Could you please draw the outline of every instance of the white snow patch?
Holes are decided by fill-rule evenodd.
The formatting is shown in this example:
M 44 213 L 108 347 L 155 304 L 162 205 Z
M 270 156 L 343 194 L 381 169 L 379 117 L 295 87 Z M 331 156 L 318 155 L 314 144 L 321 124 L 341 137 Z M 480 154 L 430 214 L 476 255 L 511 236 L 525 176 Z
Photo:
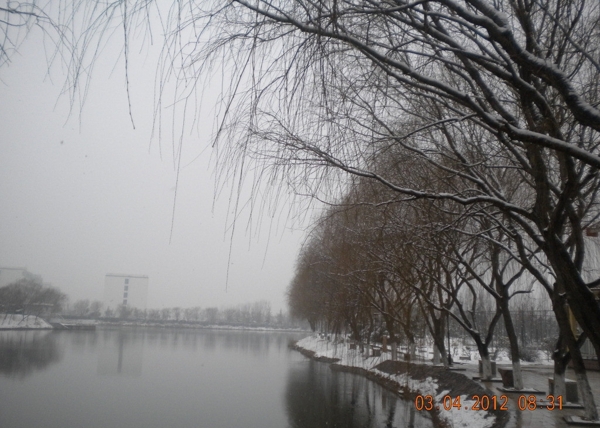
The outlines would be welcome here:
M 469 400 L 467 395 L 462 395 L 460 398 L 461 408 L 452 408 L 449 410 L 443 410 L 442 416 L 449 422 L 450 426 L 456 428 L 460 427 L 479 428 L 490 427 L 495 421 L 495 417 L 490 417 L 488 412 L 484 411 L 475 411 L 471 410 L 476 401 Z M 464 407 L 466 407 L 470 410 L 465 410 Z
M 0 314 L 0 330 L 7 329 L 52 329 L 53 327 L 43 319 L 36 316 L 25 316 L 18 314 Z

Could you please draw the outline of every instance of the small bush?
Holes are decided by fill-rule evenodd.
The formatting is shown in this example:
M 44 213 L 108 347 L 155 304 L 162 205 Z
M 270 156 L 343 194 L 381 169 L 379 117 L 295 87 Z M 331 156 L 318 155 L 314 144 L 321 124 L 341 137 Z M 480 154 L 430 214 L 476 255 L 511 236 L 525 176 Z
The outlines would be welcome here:
M 520 350 L 521 361 L 530 362 L 535 362 L 537 358 L 538 354 L 537 349 L 535 348 L 529 347 L 525 347 L 521 349 Z

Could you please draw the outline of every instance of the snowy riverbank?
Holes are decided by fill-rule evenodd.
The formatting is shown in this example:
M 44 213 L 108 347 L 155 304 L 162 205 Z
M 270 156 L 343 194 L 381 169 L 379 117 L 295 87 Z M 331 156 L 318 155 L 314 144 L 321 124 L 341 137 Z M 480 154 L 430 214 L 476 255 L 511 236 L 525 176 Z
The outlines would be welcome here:
M 0 314 L 0 330 L 30 329 L 52 329 L 53 327 L 47 322 L 41 318 L 32 315 L 28 316 L 24 316 L 19 314 Z
M 49 322 L 41 318 L 32 315 L 24 317 L 18 314 L 0 314 L 0 330 L 29 329 L 50 329 L 54 328 L 52 324 L 58 324 L 83 327 L 90 326 L 97 326 L 109 328 L 114 327 L 133 327 L 156 328 L 183 329 L 233 330 L 261 331 L 268 332 L 296 332 L 301 333 L 307 331 L 296 327 L 254 326 L 213 324 L 178 322 L 162 322 L 131 320 L 116 320 L 76 318 L 70 317 L 66 318 L 59 316 L 49 319 Z
M 145 327 L 154 328 L 177 329 L 192 329 L 215 330 L 242 330 L 253 331 L 276 332 L 299 332 L 297 333 L 307 332 L 307 330 L 299 328 L 293 327 L 255 326 L 237 325 L 211 324 L 180 322 L 139 321 L 119 320 L 113 320 L 109 321 L 102 319 L 97 321 L 98 326 L 109 327 Z
M 409 364 L 405 362 L 390 361 L 389 353 L 384 353 L 376 357 L 366 357 L 358 350 L 350 350 L 348 344 L 335 342 L 312 335 L 297 342 L 295 347 L 305 354 L 319 360 L 334 363 L 333 369 L 345 370 L 363 374 L 372 379 L 394 389 L 408 399 L 414 400 L 417 395 L 433 397 L 433 410 L 432 418 L 438 426 L 445 427 L 493 428 L 503 426 L 507 418 L 502 413 L 471 410 L 476 403 L 471 399 L 474 394 L 480 395 L 489 393 L 477 383 L 461 374 L 431 365 Z M 461 408 L 452 407 L 448 410 L 444 409 L 444 396 L 450 396 L 453 402 L 457 402 L 455 398 L 460 397 Z

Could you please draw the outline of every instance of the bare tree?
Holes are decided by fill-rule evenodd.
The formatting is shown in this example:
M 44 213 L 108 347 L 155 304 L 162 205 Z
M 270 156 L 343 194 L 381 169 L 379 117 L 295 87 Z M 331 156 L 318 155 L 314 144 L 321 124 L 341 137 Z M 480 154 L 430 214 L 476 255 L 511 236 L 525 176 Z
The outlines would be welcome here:
M 93 318 L 98 318 L 101 316 L 101 312 L 103 305 L 102 301 L 95 300 L 91 302 L 90 307 L 90 316 L 95 317 Z
M 73 311 L 74 315 L 79 316 L 86 316 L 90 311 L 90 303 L 88 299 L 84 299 L 86 300 L 80 300 L 76 301 L 73 305 Z
M 30 315 L 39 316 L 59 312 L 67 300 L 67 296 L 56 288 L 42 285 L 34 280 L 24 278 L 0 288 L 0 308 L 5 313 L 18 313 L 22 314 L 24 318 Z
M 510 219 L 513 234 L 526 234 L 545 253 L 579 322 L 600 354 L 600 309 L 580 272 L 585 255 L 580 243 L 583 229 L 597 217 L 597 145 L 600 116 L 597 107 L 598 67 L 595 50 L 598 33 L 598 4 L 581 1 L 516 2 L 471 0 L 460 4 L 449 0 L 397 4 L 280 2 L 262 1 L 250 4 L 239 0 L 212 17 L 232 29 L 209 46 L 248 47 L 248 68 L 238 70 L 259 75 L 249 97 L 240 100 L 247 121 L 237 116 L 230 130 L 241 144 L 235 153 L 282 162 L 332 166 L 352 174 L 369 177 L 404 195 L 432 199 L 446 198 L 461 204 L 491 206 Z M 403 187 L 383 172 L 373 171 L 368 160 L 393 145 L 402 146 L 416 157 L 424 158 L 442 172 L 466 183 L 457 192 L 440 193 L 419 183 Z M 519 171 L 533 198 L 515 201 L 497 177 L 515 168 Z M 249 61 L 261 53 L 267 59 L 258 63 Z

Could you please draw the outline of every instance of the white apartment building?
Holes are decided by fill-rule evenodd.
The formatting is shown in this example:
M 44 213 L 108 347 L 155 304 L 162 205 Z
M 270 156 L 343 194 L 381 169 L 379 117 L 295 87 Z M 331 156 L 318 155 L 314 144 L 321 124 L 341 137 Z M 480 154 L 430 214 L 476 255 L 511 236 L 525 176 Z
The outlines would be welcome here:
M 104 299 L 104 307 L 115 309 L 121 305 L 128 306 L 140 309 L 146 309 L 149 279 L 148 276 L 142 275 L 108 274 L 105 276 Z

